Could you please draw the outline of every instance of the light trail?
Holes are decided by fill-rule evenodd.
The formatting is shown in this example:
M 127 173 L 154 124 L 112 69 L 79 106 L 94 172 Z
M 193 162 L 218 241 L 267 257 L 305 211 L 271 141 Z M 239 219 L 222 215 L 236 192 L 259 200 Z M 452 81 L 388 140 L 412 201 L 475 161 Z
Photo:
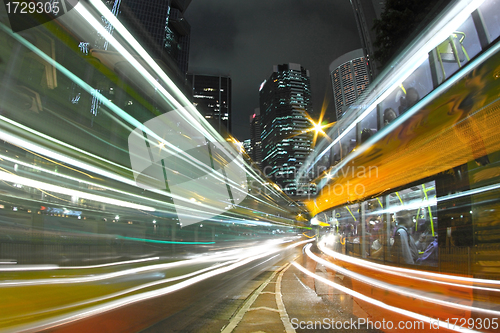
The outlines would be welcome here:
M 140 267 L 127 269 L 114 272 L 95 275 L 82 277 L 55 278 L 45 279 L 36 279 L 24 281 L 0 281 L 0 287 L 16 287 L 25 286 L 61 284 L 72 283 L 85 283 L 105 280 L 153 271 L 170 269 L 176 267 L 221 260 L 244 260 L 250 257 L 267 253 L 275 253 L 281 249 L 276 249 L 270 252 L 270 246 L 276 246 L 285 242 L 285 240 L 277 240 L 266 242 L 269 244 L 259 246 L 249 247 L 232 252 L 219 254 L 216 253 L 191 259 L 168 263 L 151 265 Z M 36 270 L 43 270 L 36 266 L 30 267 L 11 267 L 1 268 L 0 271 L 22 271 Z M 311 240 L 307 240 L 288 245 L 285 249 L 290 249 L 308 242 Z M 64 270 L 66 267 L 52 266 L 48 266 L 46 270 Z M 87 266 L 81 266 L 77 267 L 71 267 L 66 269 L 77 269 L 95 268 Z M 104 264 L 107 266 L 99 266 L 102 267 L 112 266 L 114 264 Z M 157 260 L 155 258 L 145 260 Z M 129 261 L 125 263 L 131 263 L 135 261 Z
M 228 265 L 236 261 L 234 260 L 218 264 L 186 274 L 147 283 L 121 291 L 112 293 L 105 296 L 95 298 L 62 306 L 48 309 L 29 314 L 30 316 L 34 315 L 38 315 L 51 312 L 66 310 L 77 307 L 88 305 L 94 303 L 101 302 L 135 292 L 144 289 L 152 287 L 159 285 L 177 281 L 189 278 L 215 269 L 221 267 Z M 21 315 L 16 317 L 10 318 L 11 319 L 17 319 L 25 316 Z
M 445 301 L 440 299 L 424 296 L 418 293 L 408 291 L 399 287 L 396 285 L 387 283 L 371 278 L 365 276 L 361 274 L 353 272 L 329 262 L 313 254 L 310 250 L 311 246 L 310 244 L 305 247 L 305 252 L 310 258 L 319 263 L 343 274 L 344 275 L 349 276 L 357 280 L 370 285 L 390 292 L 394 292 L 400 295 L 417 299 L 419 299 L 425 302 L 439 304 L 446 307 L 492 315 L 500 318 L 500 311 L 496 311 L 482 308 L 465 305 L 454 302 Z M 492 291 L 500 292 L 498 290 L 488 288 Z
M 471 278 L 427 272 L 379 264 L 338 253 L 327 248 L 323 243 L 319 243 L 318 248 L 326 254 L 334 258 L 348 263 L 355 264 L 361 267 L 368 267 L 375 270 L 386 273 L 393 274 L 410 278 L 417 279 L 429 282 L 443 284 L 465 288 L 481 289 L 482 287 L 471 285 L 464 285 L 451 282 L 429 279 L 423 279 L 412 275 L 417 275 L 429 278 L 447 279 L 453 281 L 461 281 L 473 284 L 481 284 L 500 285 L 500 280 L 492 280 Z
M 26 186 L 43 189 L 49 191 L 67 195 L 74 196 L 91 200 L 107 203 L 118 206 L 149 211 L 155 211 L 155 208 L 147 206 L 135 204 L 130 202 L 114 199 L 98 195 L 91 194 L 86 192 L 68 189 L 60 186 L 50 184 L 19 176 L 0 171 L 0 180 L 20 184 Z
M 196 125 L 200 133 L 208 135 L 206 136 L 222 145 L 227 154 L 234 157 L 234 154 L 230 154 L 226 142 L 217 131 L 212 128 L 204 117 L 202 117 L 192 104 L 173 82 L 158 65 L 150 55 L 123 25 L 111 11 L 100 0 L 89 0 L 93 7 L 107 20 L 132 48 L 138 54 L 142 57 L 151 68 L 167 85 L 173 92 L 180 102 L 173 98 L 173 96 L 167 93 L 163 87 L 149 74 L 147 70 L 134 59 L 116 39 L 105 30 L 100 32 L 123 56 L 148 80 L 150 84 L 164 93 L 168 100 L 168 102 L 173 104 L 176 109 L 189 111 L 183 113 L 187 121 Z M 92 25 L 97 28 L 102 27 L 84 7 L 79 2 L 76 7 L 82 16 L 90 22 L 94 22 Z M 286 198 L 281 194 L 270 186 L 266 186 L 263 180 L 252 173 L 252 176 L 259 184 L 268 188 L 279 197 Z M 162 138 L 156 137 L 161 142 L 166 142 Z M 205 128 L 211 129 L 209 134 Z M 205 126 L 197 126 L 202 123 Z M 238 184 L 234 184 L 237 189 Z M 242 164 L 240 167 L 245 168 Z M 250 171 L 251 167 L 247 166 Z
M 60 315 L 57 319 L 49 319 L 36 323 L 24 325 L 21 327 L 15 327 L 16 332 L 24 332 L 36 330 L 50 329 L 55 327 L 112 310 L 134 303 L 166 295 L 185 288 L 218 275 L 226 273 L 250 263 L 256 260 L 271 256 L 279 252 L 299 246 L 311 240 L 306 240 L 286 246 L 288 247 L 269 250 L 269 246 L 262 246 L 264 251 L 261 253 L 251 255 L 227 266 L 218 268 L 195 276 L 171 286 L 165 287 L 159 289 L 125 297 L 121 299 L 111 301 L 101 305 L 97 305 L 89 309 L 79 310 L 69 314 Z
M 71 158 L 18 137 L 0 130 L 0 139 L 28 149 L 71 165 L 102 175 L 106 177 L 135 187 L 137 186 L 134 181 L 95 167 L 89 164 Z M 31 50 L 40 57 L 57 68 L 62 73 L 89 93 L 92 93 L 93 88 L 40 50 L 17 34 L 13 34 L 6 26 L 0 23 L 0 28 L 8 34 Z M 124 120 L 142 130 L 166 145 L 171 145 L 151 131 L 121 109 L 100 94 L 98 96 L 103 104 Z M 168 196 L 184 202 L 191 202 L 188 198 L 165 193 L 165 191 L 149 189 L 149 191 L 165 196 Z M 25 126 L 6 118 L 4 119 L 0 117 L 2 119 L 11 124 L 37 135 L 44 135 Z M 248 196 L 268 206 L 273 207 L 271 204 L 248 193 Z M 191 156 L 186 154 L 178 148 L 174 147 L 176 152 L 186 155 L 188 159 L 193 160 Z M 211 206 L 201 202 L 200 206 L 206 208 L 210 213 Z M 86 9 L 82 8 L 82 4 L 78 3 L 76 8 L 81 8 L 82 11 L 90 15 Z M 86 17 L 100 27 L 98 23 L 93 17 L 90 16 Z M 196 160 L 192 166 L 198 167 L 199 161 Z M 231 187 L 241 191 L 238 184 Z M 217 173 L 220 179 L 223 179 L 221 174 Z M 154 84 L 158 84 L 157 80 L 153 80 Z M 202 169 L 208 167 L 203 164 Z M 108 36 L 112 39 L 117 43 L 112 36 Z M 256 179 L 261 183 L 263 184 L 262 180 Z M 272 192 L 277 192 L 270 187 Z M 206 169 L 212 173 L 212 169 Z M 108 31 L 104 33 L 109 35 Z
M 150 258 L 138 259 L 123 261 L 102 264 L 85 266 L 68 266 L 46 265 L 27 265 L 11 267 L 4 268 L 0 266 L 0 271 L 32 271 L 47 270 L 68 269 L 72 270 L 81 269 L 90 269 L 106 267 L 129 264 L 146 262 L 151 261 L 159 260 L 161 257 L 152 257 Z
M 371 91 L 365 100 L 371 98 L 370 105 L 356 104 L 351 107 L 360 107 L 365 110 L 360 114 L 354 117 L 345 118 L 338 122 L 327 134 L 331 137 L 336 137 L 322 152 L 311 154 L 298 173 L 298 178 L 306 175 L 321 158 L 325 154 L 360 122 L 396 89 L 428 58 L 428 54 L 451 35 L 458 27 L 464 23 L 471 14 L 482 4 L 484 0 L 468 0 L 457 3 L 453 8 L 446 12 L 446 15 L 425 32 L 425 35 L 415 39 L 420 45 L 411 45 L 412 49 L 411 54 L 404 54 L 395 67 L 390 69 L 395 72 L 389 78 L 387 83 L 376 91 Z M 396 119 L 389 127 L 394 128 L 412 116 L 427 100 L 432 99 L 471 71 L 486 58 L 490 57 L 498 48 L 497 46 L 480 55 L 477 59 L 473 60 L 467 70 L 458 72 L 452 79 L 446 81 L 430 93 L 404 114 Z M 375 138 L 381 138 L 380 134 L 374 136 L 335 167 L 337 171 L 362 153 L 375 142 Z M 337 138 L 335 133 L 349 122 L 349 125 Z M 386 132 L 388 128 L 384 128 L 379 133 Z
M 435 322 L 436 319 L 403 309 L 389 305 L 373 298 L 367 296 L 338 284 L 316 274 L 311 272 L 302 266 L 296 263 L 297 262 L 292 262 L 292 265 L 307 275 L 312 277 L 319 281 L 324 283 L 338 290 L 371 304 L 396 313 L 415 319 L 423 321 L 427 323 Z M 465 328 L 451 327 L 450 328 L 450 324 L 445 321 L 438 321 L 438 325 L 443 328 L 448 329 L 459 332 L 479 332 Z

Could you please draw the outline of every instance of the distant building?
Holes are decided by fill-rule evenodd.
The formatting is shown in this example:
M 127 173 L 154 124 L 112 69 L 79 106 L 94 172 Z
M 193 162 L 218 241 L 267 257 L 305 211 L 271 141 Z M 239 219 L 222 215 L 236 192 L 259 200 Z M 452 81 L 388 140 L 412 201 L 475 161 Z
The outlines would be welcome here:
M 106 0 L 105 2 L 123 24 L 150 54 L 154 58 L 160 59 L 170 66 L 174 64 L 180 72 L 183 77 L 188 69 L 188 65 L 190 41 L 190 26 L 183 16 L 184 12 L 190 4 L 191 0 L 151 0 L 147 1 L 139 0 Z M 108 29 L 113 29 L 112 25 Z
M 353 8 L 355 18 L 359 34 L 362 44 L 363 52 L 368 64 L 368 71 L 371 82 L 377 76 L 378 72 L 377 65 L 373 57 L 375 49 L 374 43 L 376 39 L 376 34 L 373 28 L 375 18 L 376 19 L 380 19 L 385 6 L 386 0 L 351 0 L 351 4 Z
M 292 196 L 309 195 L 311 190 L 309 183 L 301 184 L 296 182 L 295 178 L 298 171 L 311 151 L 312 133 L 306 130 L 313 126 L 306 115 L 312 112 L 311 92 L 309 71 L 305 69 L 299 64 L 290 63 L 275 66 L 272 75 L 260 86 L 260 98 L 262 153 L 262 168 L 264 175 L 280 186 L 286 193 Z
M 253 149 L 252 142 L 251 144 L 251 139 L 247 139 L 243 141 L 243 147 L 246 153 L 251 157 L 252 157 Z
M 366 60 L 362 49 L 358 49 L 343 55 L 332 62 L 329 67 L 332 83 L 336 116 L 337 120 L 341 119 L 348 107 L 355 102 L 355 101 L 368 86 L 370 82 Z
M 250 155 L 253 161 L 260 167 L 262 162 L 262 152 L 261 129 L 261 124 L 260 109 L 256 108 L 254 112 L 250 117 L 250 128 L 252 151 L 252 155 Z
M 197 109 L 216 130 L 222 134 L 226 132 L 231 133 L 231 83 L 231 78 L 227 75 L 206 75 L 187 73 L 187 79 L 189 84 L 192 88 L 193 94 L 193 103 Z
M 102 0 L 113 16 L 117 18 L 133 36 L 181 91 L 186 95 L 190 95 L 191 91 L 187 85 L 185 75 L 188 67 L 190 26 L 182 16 L 191 0 L 152 0 L 148 1 L 130 0 Z M 87 35 L 87 40 L 81 41 L 78 45 L 82 53 L 98 60 L 101 64 L 114 71 L 116 75 L 128 85 L 142 92 L 142 96 L 159 112 L 164 112 L 165 108 L 160 108 L 158 102 L 161 98 L 159 91 L 149 85 L 145 80 L 136 77 L 137 70 L 124 55 L 114 49 L 110 42 L 95 30 Z M 114 103 L 118 105 L 131 115 L 139 109 L 130 99 L 123 100 L 123 94 L 114 94 L 118 87 L 108 79 L 103 78 L 101 83 L 96 83 L 88 98 L 82 88 L 75 83 L 68 87 L 69 97 L 73 104 L 85 103 L 89 99 L 89 108 L 92 115 L 91 126 L 94 124 L 93 117 L 99 117 L 99 110 L 102 103 L 97 96 L 101 94 Z M 115 26 L 102 16 L 100 22 L 105 30 L 112 35 L 116 35 Z M 131 55 L 143 66 L 148 69 L 148 64 L 131 49 Z M 166 86 L 165 82 L 160 80 L 160 84 Z M 93 81 L 97 80 L 95 75 Z

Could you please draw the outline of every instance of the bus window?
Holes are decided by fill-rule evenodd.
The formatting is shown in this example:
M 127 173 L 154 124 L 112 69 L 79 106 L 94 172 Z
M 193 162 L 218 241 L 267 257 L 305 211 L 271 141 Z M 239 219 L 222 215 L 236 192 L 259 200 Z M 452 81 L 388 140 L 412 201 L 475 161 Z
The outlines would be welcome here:
M 363 216 L 364 221 L 363 240 L 365 257 L 370 259 L 379 260 L 383 260 L 385 256 L 384 250 L 388 247 L 383 247 L 386 242 L 386 236 L 383 211 L 383 198 L 377 198 L 375 199 L 369 200 L 363 203 L 364 217 Z
M 438 262 L 437 221 L 437 212 L 435 182 L 433 181 L 392 193 L 388 196 L 387 201 L 390 211 L 395 213 L 391 216 L 392 221 L 389 225 L 390 248 L 388 260 L 400 264 L 418 264 L 428 266 L 437 266 Z
M 360 126 L 358 128 L 361 132 L 360 141 L 361 144 L 365 142 L 373 135 L 377 132 L 377 109 L 375 108 L 360 122 Z
M 500 21 L 498 9 L 500 5 L 500 0 L 489 0 L 484 2 L 478 9 L 479 12 L 483 20 L 488 38 L 488 40 L 490 43 L 500 36 Z
M 400 98 L 400 103 L 399 108 L 400 114 L 407 110 L 430 92 L 433 88 L 432 78 L 430 69 L 429 60 L 427 59 L 404 81 L 401 87 L 402 94 Z
M 472 17 L 470 16 L 464 23 L 436 48 L 439 65 L 444 77 L 448 78 L 469 61 L 473 57 L 480 52 L 481 48 L 478 35 L 477 34 Z
M 398 86 L 387 98 L 378 105 L 383 115 L 383 122 L 382 127 L 386 126 L 399 116 L 399 111 L 400 99 L 403 93 L 402 89 Z
M 348 132 L 340 141 L 340 151 L 341 159 L 343 159 L 355 148 L 356 144 L 356 129 L 354 128 Z

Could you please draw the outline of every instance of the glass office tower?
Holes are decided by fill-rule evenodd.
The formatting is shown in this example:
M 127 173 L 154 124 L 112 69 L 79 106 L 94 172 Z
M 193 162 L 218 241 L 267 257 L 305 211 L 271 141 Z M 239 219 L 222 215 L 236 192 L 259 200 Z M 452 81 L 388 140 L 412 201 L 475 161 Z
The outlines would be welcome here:
M 305 69 L 299 64 L 290 63 L 281 65 L 275 65 L 273 72 L 268 80 L 264 81 L 260 88 L 261 133 L 262 143 L 262 168 L 264 175 L 276 183 L 288 194 L 292 196 L 309 195 L 311 189 L 308 183 L 302 184 L 296 182 L 295 177 L 298 170 L 311 150 L 312 134 L 309 130 L 313 125 L 308 119 L 307 114 L 312 112 L 312 107 L 309 71 Z
M 256 108 L 253 113 L 250 117 L 250 126 L 251 138 L 252 152 L 251 159 L 256 163 L 258 167 L 261 167 L 262 157 L 262 152 L 261 129 L 261 122 L 260 109 Z
M 188 71 L 188 66 L 190 39 L 190 26 L 183 16 L 183 14 L 191 1 L 189 0 L 152 0 L 148 1 L 132 0 L 110 0 L 106 1 L 109 8 L 116 11 L 115 15 L 132 33 L 141 43 L 142 45 L 154 58 L 161 59 L 169 65 L 170 60 L 176 66 L 183 75 Z
M 231 87 L 232 83 L 231 78 L 227 75 L 206 75 L 187 73 L 187 79 L 189 84 L 192 89 L 193 95 L 193 103 L 197 109 L 220 134 L 231 133 Z

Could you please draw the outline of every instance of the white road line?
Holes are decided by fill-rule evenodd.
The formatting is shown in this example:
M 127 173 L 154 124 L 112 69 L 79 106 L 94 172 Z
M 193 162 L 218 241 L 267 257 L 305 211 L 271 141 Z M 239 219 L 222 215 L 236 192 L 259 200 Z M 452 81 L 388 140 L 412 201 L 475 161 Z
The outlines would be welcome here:
M 231 333 L 237 326 L 243 318 L 246 312 L 248 312 L 255 301 L 261 293 L 264 288 L 266 288 L 269 283 L 273 280 L 277 273 L 285 268 L 290 264 L 286 264 L 281 267 L 277 270 L 273 272 L 269 278 L 258 288 L 254 291 L 250 297 L 244 304 L 235 316 L 231 319 L 229 323 L 220 333 Z
M 284 274 L 288 269 L 291 265 L 290 262 L 280 273 L 277 279 L 276 284 L 275 294 L 276 296 L 276 301 L 280 315 L 280 317 L 282 321 L 286 331 L 286 333 L 294 333 L 296 332 L 294 328 L 292 326 L 283 301 L 282 296 L 281 289 L 282 279 Z

